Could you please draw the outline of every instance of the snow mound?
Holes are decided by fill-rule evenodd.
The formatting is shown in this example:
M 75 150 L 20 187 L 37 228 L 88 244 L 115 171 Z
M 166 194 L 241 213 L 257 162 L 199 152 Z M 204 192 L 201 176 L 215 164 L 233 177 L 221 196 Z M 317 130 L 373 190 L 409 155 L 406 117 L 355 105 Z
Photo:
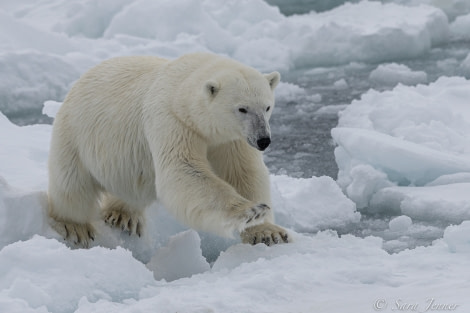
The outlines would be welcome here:
M 343 229 L 360 221 L 360 213 L 356 212 L 356 205 L 342 193 L 335 181 L 331 178 L 326 176 L 320 177 L 313 177 L 309 179 L 298 179 L 285 176 L 271 176 L 272 180 L 272 190 L 273 202 L 276 208 L 275 214 L 276 220 L 280 224 L 293 229 L 298 232 L 315 232 L 325 229 Z
M 165 279 L 167 281 L 171 281 L 185 277 L 191 277 L 192 275 L 208 271 L 210 267 L 206 260 L 202 255 L 201 244 L 201 240 L 198 234 L 193 230 L 189 230 L 173 236 L 170 239 L 167 247 L 161 247 L 146 266 L 154 273 L 155 280 Z
M 439 220 L 448 223 L 457 223 L 470 218 L 470 211 L 468 193 L 468 176 L 470 172 L 470 140 L 468 136 L 470 129 L 470 113 L 468 100 L 470 96 L 470 82 L 462 77 L 441 78 L 428 86 L 420 85 L 415 87 L 399 86 L 390 91 L 380 92 L 371 90 L 341 112 L 338 127 L 332 130 L 332 135 L 338 146 L 335 150 L 335 156 L 339 168 L 338 183 L 349 197 L 356 202 L 358 208 L 365 208 L 374 212 L 388 212 L 392 214 L 404 214 L 414 219 L 430 221 Z
M 34 52 L 16 52 L 14 53 L 0 53 L 0 111 L 7 115 L 12 114 L 19 114 L 29 110 L 36 109 L 39 115 L 43 102 L 50 99 L 63 99 L 68 91 L 73 80 L 78 78 L 79 74 L 74 67 L 67 63 L 59 56 L 45 54 Z
M 262 245 L 234 245 L 221 255 L 212 268 L 198 275 L 170 282 L 155 281 L 150 271 L 141 263 L 135 260 L 129 252 L 121 248 L 113 249 L 98 247 L 87 250 L 72 250 L 55 240 L 36 236 L 26 241 L 17 242 L 0 250 L 0 309 L 4 312 L 16 313 L 23 312 L 144 312 L 156 310 L 163 312 L 307 312 L 319 307 L 329 308 L 335 302 L 334 312 L 367 311 L 377 300 L 370 297 L 371 291 L 390 305 L 405 294 L 424 306 L 424 302 L 439 289 L 437 301 L 464 306 L 470 304 L 465 296 L 470 287 L 468 271 L 469 242 L 470 228 L 468 222 L 461 225 L 447 228 L 443 239 L 436 241 L 433 246 L 405 251 L 391 255 L 384 252 L 381 239 L 372 237 L 362 239 L 349 235 L 339 236 L 331 231 L 321 232 L 311 237 L 298 235 L 295 243 L 270 247 Z M 337 303 L 338 294 L 346 300 Z M 451 281 L 453 288 L 447 288 Z
M 103 299 L 110 301 L 121 301 L 125 299 L 138 297 L 141 287 L 155 282 L 151 273 L 144 265 L 132 257 L 131 253 L 121 248 L 111 250 L 99 247 L 88 250 L 70 250 L 56 240 L 37 236 L 33 238 L 4 247 L 0 252 L 0 284 L 3 312 L 16 312 L 8 309 L 25 302 L 31 309 L 45 306 L 49 312 L 72 312 L 76 310 L 82 297 L 94 302 Z
M 427 82 L 427 74 L 422 71 L 412 71 L 410 68 L 402 64 L 393 63 L 389 64 L 384 64 L 380 65 L 374 70 L 370 73 L 369 80 L 374 84 L 386 86 L 394 86 L 400 83 L 406 85 L 414 85 Z
M 390 231 L 397 232 L 403 232 L 409 229 L 412 224 L 412 219 L 406 215 L 402 215 L 390 220 L 389 225 L 389 227 Z

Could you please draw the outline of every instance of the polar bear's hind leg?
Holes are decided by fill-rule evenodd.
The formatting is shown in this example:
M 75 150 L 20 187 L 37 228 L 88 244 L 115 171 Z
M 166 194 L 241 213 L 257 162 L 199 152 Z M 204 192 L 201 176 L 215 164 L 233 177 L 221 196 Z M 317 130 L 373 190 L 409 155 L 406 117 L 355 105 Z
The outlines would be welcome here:
M 66 240 L 73 243 L 79 247 L 88 247 L 90 243 L 94 240 L 94 230 L 91 222 L 98 211 L 99 203 L 98 201 L 101 188 L 88 171 L 82 165 L 76 152 L 67 140 L 59 132 L 53 136 L 49 162 L 49 182 L 48 199 L 49 205 L 48 212 L 51 226 Z

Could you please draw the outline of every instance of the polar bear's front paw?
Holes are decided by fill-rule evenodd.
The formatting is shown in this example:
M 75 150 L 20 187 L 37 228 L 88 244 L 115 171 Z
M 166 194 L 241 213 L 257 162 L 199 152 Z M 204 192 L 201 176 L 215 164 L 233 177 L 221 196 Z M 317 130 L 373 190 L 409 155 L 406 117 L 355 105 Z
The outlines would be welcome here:
M 122 209 L 112 209 L 110 208 L 104 212 L 103 217 L 105 223 L 114 228 L 119 228 L 123 231 L 127 232 L 131 235 L 135 234 L 141 237 L 143 228 L 143 219 L 141 215 L 137 213 L 132 213 Z
M 268 246 L 275 244 L 282 243 L 288 243 L 290 240 L 287 231 L 281 227 L 270 223 L 266 223 L 254 226 L 245 229 L 240 235 L 243 243 L 255 244 L 262 243 L 266 244 Z
M 91 242 L 94 241 L 94 230 L 92 225 L 87 223 L 64 222 L 62 221 L 53 220 L 51 224 L 52 228 L 58 232 L 66 241 L 74 243 L 76 247 L 88 248 Z

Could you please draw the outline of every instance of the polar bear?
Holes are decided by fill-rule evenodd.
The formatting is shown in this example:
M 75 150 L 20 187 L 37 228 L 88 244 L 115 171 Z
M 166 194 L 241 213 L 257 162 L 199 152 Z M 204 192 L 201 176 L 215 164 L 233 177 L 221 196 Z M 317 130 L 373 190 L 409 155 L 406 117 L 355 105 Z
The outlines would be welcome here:
M 254 69 L 227 58 L 207 53 L 193 53 L 171 60 L 150 56 L 134 56 L 113 58 L 91 69 L 78 80 L 67 95 L 54 121 L 49 159 L 49 214 L 52 227 L 66 239 L 81 247 L 88 247 L 95 234 L 92 222 L 101 216 L 107 224 L 140 236 L 145 225 L 143 210 L 158 198 L 179 221 L 193 228 L 229 237 L 238 232 L 243 242 L 254 244 L 263 242 L 269 245 L 289 241 L 287 231 L 274 224 L 270 195 L 269 173 L 263 161 L 262 152 L 270 143 L 269 119 L 274 106 L 273 91 L 280 79 L 279 73 L 262 74 Z

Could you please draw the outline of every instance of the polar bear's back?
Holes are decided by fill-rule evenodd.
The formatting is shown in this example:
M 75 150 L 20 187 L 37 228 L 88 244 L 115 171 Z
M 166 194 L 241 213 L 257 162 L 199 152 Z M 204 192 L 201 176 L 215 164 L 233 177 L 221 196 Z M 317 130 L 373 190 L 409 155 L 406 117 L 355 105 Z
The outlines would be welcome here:
M 142 128 L 142 103 L 155 77 L 162 65 L 166 64 L 168 60 L 156 57 L 147 56 L 116 57 L 106 61 L 91 69 L 80 78 L 71 89 L 58 113 L 54 122 L 53 140 L 51 148 L 58 147 L 70 147 L 67 153 L 76 154 L 82 164 L 88 169 L 99 184 L 109 191 L 121 194 L 129 192 L 129 196 L 140 194 L 145 198 L 154 197 L 154 172 L 142 169 L 153 168 L 152 160 Z
M 101 119 L 106 118 L 117 119 L 125 118 L 128 113 L 140 111 L 143 100 L 152 84 L 154 77 L 162 65 L 167 63 L 168 60 L 156 57 L 146 56 L 131 56 L 127 57 L 118 57 L 105 61 L 86 72 L 74 85 L 66 97 L 58 113 L 57 119 L 64 119 L 69 123 L 68 127 L 73 127 L 82 128 L 82 120 L 92 124 L 103 124 Z M 74 123 L 79 121 L 79 125 Z

